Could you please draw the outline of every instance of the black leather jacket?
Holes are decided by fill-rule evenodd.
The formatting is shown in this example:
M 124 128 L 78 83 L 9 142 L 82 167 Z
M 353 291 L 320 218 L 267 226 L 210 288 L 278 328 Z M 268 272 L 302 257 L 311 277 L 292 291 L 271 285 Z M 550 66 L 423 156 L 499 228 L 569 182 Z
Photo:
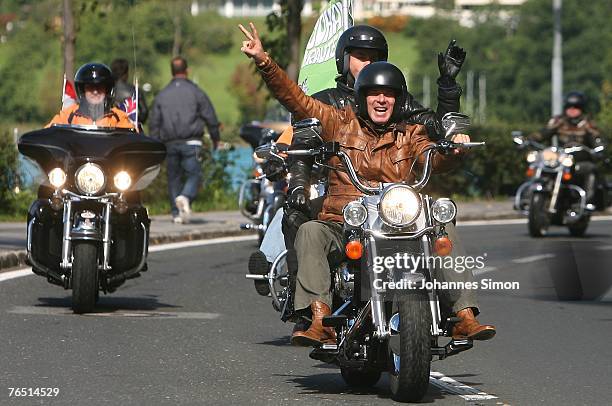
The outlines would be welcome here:
M 455 82 L 445 88 L 438 79 L 438 105 L 435 113 L 432 109 L 422 106 L 409 92 L 404 109 L 404 118 L 407 122 L 411 123 L 424 125 L 427 129 L 431 139 L 438 139 L 442 137 L 444 133 L 440 120 L 447 112 L 458 112 L 460 107 L 460 98 L 462 91 L 461 87 Z M 336 88 L 331 88 L 323 90 L 312 95 L 313 98 L 340 109 L 350 106 L 355 110 L 355 96 L 353 88 L 347 85 L 345 78 L 340 77 L 336 80 L 337 84 Z

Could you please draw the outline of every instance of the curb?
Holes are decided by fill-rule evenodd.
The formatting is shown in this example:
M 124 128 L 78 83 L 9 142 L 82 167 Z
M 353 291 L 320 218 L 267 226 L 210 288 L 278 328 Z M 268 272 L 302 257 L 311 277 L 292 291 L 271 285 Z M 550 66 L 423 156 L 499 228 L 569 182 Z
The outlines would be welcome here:
M 244 235 L 255 234 L 254 230 L 227 229 L 225 230 L 210 230 L 179 232 L 153 235 L 149 237 L 149 245 L 157 245 L 169 243 L 198 240 Z M 0 254 L 0 271 L 10 268 L 21 266 L 27 266 L 26 262 L 27 256 L 26 250 L 20 250 L 7 252 Z

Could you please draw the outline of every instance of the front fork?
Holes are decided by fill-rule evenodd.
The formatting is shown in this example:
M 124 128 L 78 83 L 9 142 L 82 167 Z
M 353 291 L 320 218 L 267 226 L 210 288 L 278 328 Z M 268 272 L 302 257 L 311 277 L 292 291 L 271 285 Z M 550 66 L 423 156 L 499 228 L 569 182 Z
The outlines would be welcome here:
M 69 199 L 64 202 L 63 227 L 62 254 L 61 268 L 65 270 L 72 270 L 72 240 L 81 239 L 99 239 L 97 238 L 84 238 L 81 236 L 75 236 L 75 230 L 73 230 L 73 218 L 74 212 L 72 199 Z M 102 217 L 103 224 L 102 237 L 102 246 L 103 250 L 102 265 L 102 270 L 107 271 L 111 269 L 110 262 L 111 234 L 111 229 L 110 218 L 112 210 L 112 203 L 109 201 L 105 201 Z

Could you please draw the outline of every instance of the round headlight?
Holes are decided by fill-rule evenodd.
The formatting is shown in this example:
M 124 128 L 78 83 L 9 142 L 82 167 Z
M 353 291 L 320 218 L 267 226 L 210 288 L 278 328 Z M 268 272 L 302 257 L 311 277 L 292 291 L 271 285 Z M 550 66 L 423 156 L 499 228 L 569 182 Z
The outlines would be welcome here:
M 364 205 L 357 201 L 352 201 L 346 205 L 343 211 L 343 216 L 346 223 L 354 227 L 358 227 L 365 223 L 367 216 L 367 210 Z
M 457 210 L 455 203 L 451 200 L 446 198 L 442 198 L 435 201 L 432 205 L 432 214 L 435 220 L 441 223 L 448 223 L 452 221 L 456 216 Z
M 119 171 L 114 177 L 114 183 L 116 188 L 121 191 L 125 191 L 130 187 L 132 182 L 131 177 L 126 171 Z
M 543 159 L 545 165 L 551 167 L 557 166 L 558 164 L 559 155 L 557 151 L 551 148 L 548 148 L 542 151 L 542 161 Z
M 418 194 L 410 187 L 402 185 L 395 185 L 386 190 L 382 196 L 379 205 L 381 219 L 390 226 L 401 227 L 407 226 L 413 223 L 419 215 L 421 210 L 421 200 Z
M 528 163 L 532 163 L 536 161 L 537 157 L 537 152 L 535 151 L 531 151 L 527 154 L 526 159 Z
M 76 178 L 76 185 L 79 191 L 82 193 L 90 195 L 95 194 L 101 191 L 105 185 L 106 179 L 101 167 L 92 163 L 88 163 L 81 166 L 77 171 L 75 176 Z
M 48 177 L 51 184 L 54 188 L 58 189 L 63 186 L 66 181 L 66 173 L 60 168 L 54 168 L 49 172 Z
M 572 166 L 574 162 L 573 157 L 572 155 L 567 155 L 562 158 L 561 163 L 564 167 L 570 167 Z

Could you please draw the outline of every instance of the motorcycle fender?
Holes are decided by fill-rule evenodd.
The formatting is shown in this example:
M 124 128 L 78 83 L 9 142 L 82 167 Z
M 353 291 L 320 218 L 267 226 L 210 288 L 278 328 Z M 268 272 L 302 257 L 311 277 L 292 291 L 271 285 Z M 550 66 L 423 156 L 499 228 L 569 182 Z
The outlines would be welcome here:
M 87 210 L 76 213 L 74 223 L 70 233 L 71 240 L 90 240 L 101 241 L 102 239 L 101 225 L 102 221 L 98 215 Z

